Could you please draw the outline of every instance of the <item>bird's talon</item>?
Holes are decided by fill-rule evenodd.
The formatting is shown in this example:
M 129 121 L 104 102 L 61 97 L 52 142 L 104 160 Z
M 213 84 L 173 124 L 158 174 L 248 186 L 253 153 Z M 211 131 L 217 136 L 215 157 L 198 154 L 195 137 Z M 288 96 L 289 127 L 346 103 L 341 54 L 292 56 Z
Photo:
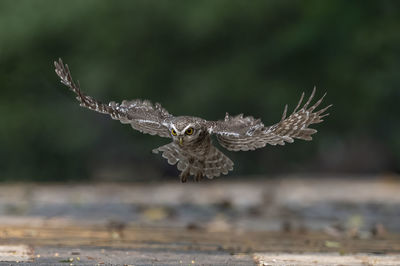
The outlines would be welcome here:
M 203 178 L 203 177 L 202 173 L 198 173 L 195 177 L 195 181 L 198 182 L 200 182 Z
M 188 174 L 186 173 L 181 173 L 180 175 L 180 179 L 181 183 L 186 183 L 187 182 L 187 178 Z

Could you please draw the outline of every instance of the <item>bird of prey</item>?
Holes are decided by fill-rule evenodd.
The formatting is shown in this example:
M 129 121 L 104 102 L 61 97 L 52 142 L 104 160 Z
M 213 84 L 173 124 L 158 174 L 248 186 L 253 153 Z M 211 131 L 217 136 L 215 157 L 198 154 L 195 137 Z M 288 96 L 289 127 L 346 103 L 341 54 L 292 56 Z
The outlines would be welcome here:
M 261 120 L 241 114 L 233 116 L 226 113 L 224 120 L 210 121 L 198 117 L 188 116 L 173 116 L 158 103 L 153 104 L 149 101 L 136 99 L 129 101 L 125 100 L 120 103 L 111 102 L 104 104 L 85 94 L 81 91 L 79 83 L 74 83 L 68 66 L 60 59 L 54 62 L 56 73 L 64 84 L 74 93 L 81 106 L 97 112 L 110 115 L 112 119 L 118 120 L 122 123 L 131 125 L 133 129 L 149 134 L 172 139 L 171 143 L 164 145 L 153 150 L 154 154 L 161 152 L 163 157 L 167 159 L 169 164 L 173 165 L 177 164 L 177 168 L 181 171 L 179 175 L 181 182 L 186 182 L 189 176 L 193 176 L 195 181 L 199 181 L 205 177 L 211 179 L 233 170 L 234 163 L 211 143 L 213 134 L 221 146 L 232 151 L 245 151 L 254 150 L 268 145 L 283 145 L 287 143 L 292 143 L 295 139 L 312 140 L 311 135 L 318 131 L 309 127 L 310 125 L 322 122 L 324 117 L 330 114 L 324 112 L 332 105 L 317 110 L 326 94 L 312 105 L 311 103 L 316 91 L 315 87 L 305 104 L 301 106 L 304 96 L 304 92 L 293 112 L 288 117 L 286 104 L 281 120 L 276 124 L 266 127 Z

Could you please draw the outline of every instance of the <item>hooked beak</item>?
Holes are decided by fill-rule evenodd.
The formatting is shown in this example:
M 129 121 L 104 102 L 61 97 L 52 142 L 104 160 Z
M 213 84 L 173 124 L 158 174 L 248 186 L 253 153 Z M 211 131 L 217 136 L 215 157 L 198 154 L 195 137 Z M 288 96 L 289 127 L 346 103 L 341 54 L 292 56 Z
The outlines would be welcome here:
M 182 147 L 183 141 L 183 137 L 179 137 L 179 143 Z

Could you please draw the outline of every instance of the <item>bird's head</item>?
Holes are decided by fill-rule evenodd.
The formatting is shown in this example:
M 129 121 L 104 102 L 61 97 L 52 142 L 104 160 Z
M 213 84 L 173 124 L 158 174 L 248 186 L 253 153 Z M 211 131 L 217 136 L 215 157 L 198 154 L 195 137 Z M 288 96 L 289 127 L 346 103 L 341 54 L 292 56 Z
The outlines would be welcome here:
M 202 122 L 204 120 L 197 118 L 191 117 L 181 116 L 176 118 L 171 122 L 170 129 L 170 133 L 173 141 L 181 146 L 184 146 L 193 142 L 198 139 L 199 135 L 203 132 Z

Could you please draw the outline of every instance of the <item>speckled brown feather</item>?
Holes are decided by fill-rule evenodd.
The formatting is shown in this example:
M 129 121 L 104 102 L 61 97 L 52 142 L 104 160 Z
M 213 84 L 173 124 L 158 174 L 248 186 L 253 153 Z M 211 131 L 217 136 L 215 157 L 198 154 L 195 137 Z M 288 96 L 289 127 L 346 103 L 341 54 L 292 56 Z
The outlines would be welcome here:
M 224 121 L 210 122 L 212 132 L 216 134 L 219 142 L 225 149 L 236 151 L 243 151 L 252 150 L 263 147 L 267 144 L 274 145 L 284 145 L 285 142 L 292 143 L 295 139 L 312 140 L 311 135 L 318 131 L 307 126 L 318 123 L 323 121 L 323 117 L 330 115 L 323 113 L 332 105 L 329 105 L 318 111 L 314 112 L 316 108 L 320 105 L 325 95 L 312 106 L 308 107 L 314 97 L 316 89 L 314 88 L 313 92 L 303 107 L 298 111 L 304 97 L 304 92 L 297 106 L 289 117 L 286 117 L 287 109 L 286 105 L 280 122 L 269 127 L 265 127 L 261 121 L 252 117 L 244 117 L 240 115 L 232 117 L 227 114 Z
M 171 136 L 168 127 L 165 126 L 170 118 L 172 117 L 161 105 L 157 103 L 154 106 L 150 101 L 144 100 L 145 101 L 140 100 L 124 101 L 120 104 L 113 102 L 111 102 L 107 105 L 100 102 L 91 97 L 84 94 L 80 89 L 80 85 L 74 83 L 68 65 L 64 65 L 61 59 L 54 62 L 56 74 L 60 77 L 62 83 L 68 87 L 77 95 L 76 99 L 80 102 L 80 105 L 94 111 L 110 115 L 114 120 L 119 120 L 123 123 L 131 124 L 133 128 L 141 132 L 153 135 L 170 138 Z
M 163 157 L 167 159 L 169 164 L 173 165 L 177 164 L 177 169 L 182 172 L 181 177 L 184 183 L 189 175 L 195 176 L 205 176 L 210 179 L 220 176 L 222 174 L 228 174 L 229 171 L 233 170 L 234 163 L 225 155 L 214 146 L 210 145 L 208 150 L 205 155 L 200 157 L 195 153 L 192 154 L 184 149 L 183 149 L 177 144 L 173 142 L 153 150 L 154 153 L 158 153 L 161 152 Z

